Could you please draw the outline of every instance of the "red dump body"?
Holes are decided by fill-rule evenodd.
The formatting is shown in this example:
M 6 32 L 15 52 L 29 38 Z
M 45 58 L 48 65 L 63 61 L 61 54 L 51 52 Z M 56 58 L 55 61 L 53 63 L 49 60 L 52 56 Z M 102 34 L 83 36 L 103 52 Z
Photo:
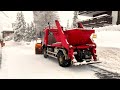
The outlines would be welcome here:
M 90 38 L 91 34 L 95 32 L 94 30 L 80 29 L 71 29 L 73 30 L 69 30 L 63 31 L 63 33 L 69 44 L 69 45 L 76 46 L 88 44 L 92 44 L 93 43 Z M 57 43 L 58 42 L 63 42 L 61 41 L 65 38 L 61 37 L 61 36 L 58 32 L 58 30 L 56 29 L 51 29 L 50 31 L 52 32 L 54 37 Z
M 64 33 L 67 39 L 69 44 L 75 46 L 83 45 L 92 43 L 90 37 L 93 32 L 94 34 L 94 30 L 88 30 L 78 29 L 74 29 L 72 30 L 64 31 Z

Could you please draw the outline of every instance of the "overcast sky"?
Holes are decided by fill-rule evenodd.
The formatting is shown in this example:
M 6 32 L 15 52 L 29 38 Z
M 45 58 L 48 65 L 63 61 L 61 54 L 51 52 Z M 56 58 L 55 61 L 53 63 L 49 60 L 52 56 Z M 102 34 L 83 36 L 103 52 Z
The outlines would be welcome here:
M 25 19 L 25 21 L 29 23 L 29 22 L 33 21 L 33 15 L 32 11 L 22 11 L 24 15 Z M 18 11 L 4 11 L 9 17 L 10 21 L 13 22 L 16 20 L 16 16 Z

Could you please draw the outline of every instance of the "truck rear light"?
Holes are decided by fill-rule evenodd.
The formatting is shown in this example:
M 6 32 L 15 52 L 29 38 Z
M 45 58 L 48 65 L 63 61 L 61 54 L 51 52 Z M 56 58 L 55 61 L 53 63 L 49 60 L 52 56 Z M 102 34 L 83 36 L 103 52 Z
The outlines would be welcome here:
M 90 38 L 94 43 L 96 41 L 97 35 L 94 33 L 92 33 L 90 37 Z
M 94 33 L 92 33 L 90 37 L 92 39 L 97 38 L 97 35 Z
M 93 34 L 92 38 L 97 38 L 97 35 L 95 34 Z

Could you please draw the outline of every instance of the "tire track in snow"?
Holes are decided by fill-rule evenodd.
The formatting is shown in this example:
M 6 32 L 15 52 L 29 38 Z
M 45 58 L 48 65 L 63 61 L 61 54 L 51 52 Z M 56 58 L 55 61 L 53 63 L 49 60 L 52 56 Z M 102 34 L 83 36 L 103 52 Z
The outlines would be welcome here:
M 97 54 L 99 58 L 100 56 L 100 60 L 102 63 L 97 64 L 89 65 L 95 73 L 95 75 L 101 79 L 120 79 L 120 67 L 119 69 L 120 63 L 120 53 L 119 55 L 120 51 L 120 48 L 106 47 L 97 47 Z
M 93 71 L 94 71 L 96 76 L 101 79 L 120 79 L 120 74 L 109 71 L 95 66 L 91 65 L 89 65 Z

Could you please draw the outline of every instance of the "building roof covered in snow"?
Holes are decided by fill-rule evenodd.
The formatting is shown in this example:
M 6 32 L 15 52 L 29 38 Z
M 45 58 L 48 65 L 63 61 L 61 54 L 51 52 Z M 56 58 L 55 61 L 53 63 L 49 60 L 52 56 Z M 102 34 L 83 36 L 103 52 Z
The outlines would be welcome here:
M 13 28 L 4 28 L 3 26 L 3 31 L 13 31 Z

